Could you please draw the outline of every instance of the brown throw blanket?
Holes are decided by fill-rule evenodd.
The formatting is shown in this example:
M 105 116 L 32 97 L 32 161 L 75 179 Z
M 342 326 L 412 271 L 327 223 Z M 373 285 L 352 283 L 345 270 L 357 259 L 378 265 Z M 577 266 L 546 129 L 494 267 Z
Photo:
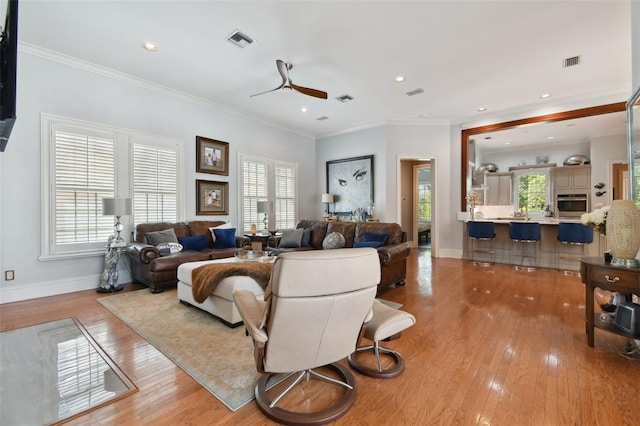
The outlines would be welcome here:
M 232 262 L 228 263 L 213 263 L 204 265 L 194 269 L 192 272 L 192 293 L 195 300 L 199 303 L 203 303 L 213 292 L 220 281 L 225 278 L 232 276 L 247 276 L 253 278 L 264 290 L 267 286 L 270 279 L 273 263 L 251 262 Z

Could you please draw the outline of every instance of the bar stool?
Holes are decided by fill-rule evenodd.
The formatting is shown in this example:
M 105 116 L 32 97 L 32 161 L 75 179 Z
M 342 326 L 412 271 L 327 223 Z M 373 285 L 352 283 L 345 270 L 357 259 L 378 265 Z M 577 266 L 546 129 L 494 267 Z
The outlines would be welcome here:
M 535 261 L 535 266 L 531 266 L 531 262 L 526 269 L 528 271 L 534 271 L 537 266 L 538 260 L 536 245 L 541 239 L 541 228 L 539 223 L 535 222 L 510 222 L 509 227 L 509 234 L 512 242 L 511 247 L 511 257 L 520 256 L 520 265 L 514 264 L 514 269 L 519 270 L 524 269 L 523 263 L 525 258 Z M 515 247 L 520 245 L 520 254 L 515 253 Z M 531 252 L 527 249 L 531 247 Z
M 485 266 L 489 266 L 493 263 L 495 263 L 495 252 L 492 246 L 492 241 L 496 235 L 494 229 L 494 223 L 490 222 L 468 221 L 467 224 L 468 235 L 470 242 L 470 259 L 474 265 Z M 474 255 L 475 252 L 479 253 L 488 254 L 490 258 L 490 262 L 480 262 L 475 260 Z M 481 247 L 481 242 L 488 242 L 488 247 Z
M 580 256 L 572 256 L 568 253 L 563 253 L 559 249 L 556 258 L 557 262 L 556 269 L 561 270 L 560 263 L 562 261 L 569 261 L 578 262 L 579 258 L 586 254 L 585 247 L 593 242 L 593 230 L 591 227 L 578 223 L 574 223 L 560 222 L 558 225 L 558 233 L 557 240 L 563 245 L 580 246 L 583 252 L 579 253 Z M 579 270 L 562 270 L 565 275 L 575 275 L 580 276 Z

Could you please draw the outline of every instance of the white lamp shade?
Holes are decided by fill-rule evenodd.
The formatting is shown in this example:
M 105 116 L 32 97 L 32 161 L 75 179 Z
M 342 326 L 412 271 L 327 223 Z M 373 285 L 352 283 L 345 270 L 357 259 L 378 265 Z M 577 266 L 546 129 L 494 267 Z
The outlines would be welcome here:
M 334 199 L 333 194 L 328 193 L 324 193 L 323 195 L 322 193 L 322 203 L 333 203 L 334 201 Z
M 103 198 L 102 203 L 102 214 L 105 215 L 119 216 L 132 215 L 132 202 L 131 198 Z

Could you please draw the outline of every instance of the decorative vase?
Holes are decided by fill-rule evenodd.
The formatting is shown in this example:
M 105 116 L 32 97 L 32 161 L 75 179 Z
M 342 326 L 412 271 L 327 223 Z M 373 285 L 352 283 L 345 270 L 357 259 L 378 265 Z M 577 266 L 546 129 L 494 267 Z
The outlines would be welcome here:
M 612 258 L 611 264 L 616 266 L 635 267 L 640 267 L 640 264 L 635 257 L 640 246 L 640 213 L 637 209 L 634 202 L 630 200 L 614 200 L 611 204 L 606 220 L 606 233 L 607 245 L 611 252 Z

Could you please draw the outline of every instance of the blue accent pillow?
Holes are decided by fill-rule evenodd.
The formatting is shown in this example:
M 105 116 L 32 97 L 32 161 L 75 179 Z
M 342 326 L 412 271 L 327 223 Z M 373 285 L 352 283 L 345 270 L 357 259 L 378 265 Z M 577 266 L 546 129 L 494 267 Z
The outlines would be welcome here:
M 305 228 L 303 232 L 300 246 L 303 247 L 309 247 L 311 238 L 312 228 Z
M 386 242 L 388 238 L 389 237 L 385 234 L 379 234 L 367 232 L 365 232 L 363 236 L 363 242 L 380 242 L 382 247 Z
M 367 247 L 377 248 L 382 246 L 383 244 L 382 242 L 378 241 L 358 241 L 360 242 L 355 242 L 353 246 L 354 248 Z
M 215 237 L 214 248 L 220 248 L 218 249 L 227 248 L 232 248 L 236 247 L 235 237 L 236 228 L 232 228 L 222 229 L 214 228 L 213 230 Z
M 206 242 L 205 235 L 198 235 L 194 236 L 179 237 L 178 240 L 182 246 L 183 250 L 194 250 L 199 251 L 207 248 L 207 244 Z

